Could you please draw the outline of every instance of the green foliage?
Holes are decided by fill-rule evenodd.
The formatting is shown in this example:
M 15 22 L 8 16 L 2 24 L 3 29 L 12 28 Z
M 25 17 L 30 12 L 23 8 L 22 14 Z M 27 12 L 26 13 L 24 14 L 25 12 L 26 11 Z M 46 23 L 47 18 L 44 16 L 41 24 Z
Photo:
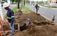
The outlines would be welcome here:
M 29 10 L 30 12 L 30 8 L 26 6 L 23 6 L 22 4 L 22 9 L 21 10 L 25 12 L 22 13 L 30 13 Z M 12 9 L 14 12 L 15 14 L 17 10 L 17 7 L 15 7 Z
M 17 9 L 15 6 L 13 9 L 12 9 L 14 13 L 16 13 Z
M 11 0 L 12 2 L 16 2 L 18 0 Z

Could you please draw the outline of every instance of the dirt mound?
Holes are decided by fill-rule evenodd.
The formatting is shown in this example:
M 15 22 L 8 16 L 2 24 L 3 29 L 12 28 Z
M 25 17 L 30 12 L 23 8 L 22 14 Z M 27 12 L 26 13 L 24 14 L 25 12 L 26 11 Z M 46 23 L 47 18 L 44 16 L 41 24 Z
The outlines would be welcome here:
M 30 28 L 25 34 L 25 36 L 57 36 L 56 33 L 57 35 L 57 27 L 53 26 L 49 25 L 51 26 L 44 26 L 38 27 L 40 26 Z
M 22 24 L 27 20 L 27 18 L 30 18 L 30 20 L 32 22 L 32 25 L 26 31 L 23 32 L 24 31 L 16 33 L 15 35 L 19 36 L 18 35 L 20 35 L 20 36 L 57 36 L 57 25 L 56 26 L 50 21 L 46 19 L 39 14 L 36 14 L 32 12 L 27 14 L 23 14 L 23 13 L 21 15 L 19 15 L 20 13 L 19 12 L 15 14 L 15 23 Z M 18 13 L 19 13 L 19 14 Z M 16 15 L 17 14 L 17 15 Z M 18 34 L 18 35 L 17 35 Z
M 43 26 L 30 26 L 32 27 L 24 31 L 16 33 L 15 36 L 20 36 L 18 35 L 23 36 L 57 36 L 57 25 L 47 25 Z
M 53 22 L 47 20 L 39 14 L 36 14 L 33 12 L 26 14 L 21 13 L 21 16 L 19 12 L 18 11 L 15 15 L 15 23 L 19 23 L 17 24 L 21 23 L 25 23 L 23 22 L 27 20 L 27 18 L 31 18 L 30 19 L 33 24 L 39 25 L 43 25 L 50 24 Z M 21 10 L 21 12 L 22 12 L 22 11 Z

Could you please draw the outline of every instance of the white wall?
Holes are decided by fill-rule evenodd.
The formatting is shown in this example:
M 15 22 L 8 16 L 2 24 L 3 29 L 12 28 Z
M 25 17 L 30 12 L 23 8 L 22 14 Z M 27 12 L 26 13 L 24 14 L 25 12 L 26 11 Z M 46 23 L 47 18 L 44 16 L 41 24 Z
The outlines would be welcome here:
M 10 3 L 10 0 L 7 0 L 8 3 Z
M 2 19 L 3 21 L 4 19 L 4 18 L 2 10 L 1 1 L 0 3 L 0 15 Z

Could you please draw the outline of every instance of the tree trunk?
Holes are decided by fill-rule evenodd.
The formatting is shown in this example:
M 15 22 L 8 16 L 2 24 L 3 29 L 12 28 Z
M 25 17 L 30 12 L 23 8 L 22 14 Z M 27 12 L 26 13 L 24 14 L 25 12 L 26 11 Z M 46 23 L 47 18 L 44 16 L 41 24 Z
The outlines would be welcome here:
M 14 1 L 15 0 L 12 0 L 12 5 Z
M 20 4 L 21 0 L 16 1 L 18 2 L 18 9 L 20 9 Z
M 19 1 L 18 4 L 18 10 L 20 8 L 19 5 Z
M 24 1 L 24 7 L 25 5 L 25 0 Z

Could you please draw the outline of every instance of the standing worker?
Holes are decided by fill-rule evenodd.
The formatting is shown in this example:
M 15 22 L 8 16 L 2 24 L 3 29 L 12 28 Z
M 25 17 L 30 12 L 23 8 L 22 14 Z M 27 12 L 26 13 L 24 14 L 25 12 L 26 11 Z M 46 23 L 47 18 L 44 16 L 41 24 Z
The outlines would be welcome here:
M 39 7 L 37 3 L 35 6 L 36 10 L 36 15 L 39 9 Z
M 55 19 L 55 16 L 53 16 L 52 20 L 54 23 Z
M 3 7 L 6 11 L 7 9 L 7 17 L 9 24 L 10 28 L 10 32 L 11 36 L 13 36 L 15 30 L 14 29 L 14 12 L 9 8 L 10 4 L 6 2 L 3 4 Z

